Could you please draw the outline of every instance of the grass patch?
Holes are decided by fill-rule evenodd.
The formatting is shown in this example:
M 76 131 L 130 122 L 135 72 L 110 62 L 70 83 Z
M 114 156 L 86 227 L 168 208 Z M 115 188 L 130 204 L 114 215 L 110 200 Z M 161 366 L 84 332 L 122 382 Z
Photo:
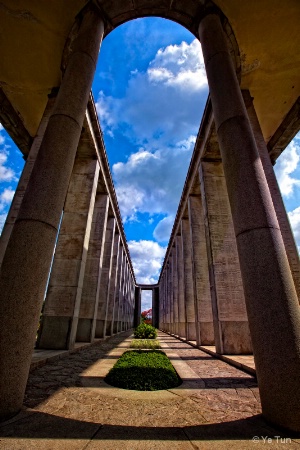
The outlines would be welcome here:
M 179 386 L 182 382 L 167 356 L 162 351 L 156 350 L 132 350 L 124 353 L 109 372 L 104 381 L 113 386 L 121 388 L 142 391 L 152 391 L 173 388 Z
M 160 344 L 158 340 L 146 339 L 134 339 L 131 341 L 130 348 L 143 349 L 158 349 L 160 348 Z

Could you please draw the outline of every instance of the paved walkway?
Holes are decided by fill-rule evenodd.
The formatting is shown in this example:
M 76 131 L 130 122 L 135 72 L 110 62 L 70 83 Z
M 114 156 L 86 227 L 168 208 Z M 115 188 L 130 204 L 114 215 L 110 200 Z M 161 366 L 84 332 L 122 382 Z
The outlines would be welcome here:
M 262 419 L 257 384 L 252 376 L 238 369 L 164 333 L 160 333 L 161 344 L 182 371 L 184 380 L 183 386 L 167 391 L 146 392 L 126 391 L 110 387 L 103 382 L 103 369 L 113 365 L 119 353 L 128 347 L 130 332 L 126 332 L 66 357 L 48 363 L 31 372 L 28 382 L 24 410 L 13 420 L 0 426 L 0 450 L 7 450 L 74 450 L 91 450 L 102 449 L 109 450 L 180 449 L 184 450 L 207 449 L 247 449 L 264 447 L 279 449 L 285 448 L 300 449 L 300 439 L 293 439 L 283 433 L 268 426 Z

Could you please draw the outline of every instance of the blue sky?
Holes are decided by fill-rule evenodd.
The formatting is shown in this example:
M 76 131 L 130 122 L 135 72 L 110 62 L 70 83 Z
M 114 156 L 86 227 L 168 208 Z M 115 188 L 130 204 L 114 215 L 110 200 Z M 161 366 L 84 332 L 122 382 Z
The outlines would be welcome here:
M 102 45 L 93 86 L 93 90 L 118 199 L 137 280 L 142 283 L 154 283 L 158 278 L 199 126 L 208 94 L 208 90 L 200 44 L 189 32 L 179 25 L 163 19 L 148 18 L 135 20 L 121 26 L 105 38 Z M 300 244 L 300 133 L 292 142 L 277 162 L 275 170 L 299 247 Z M 24 163 L 21 154 L 4 130 L 0 128 L 0 230 L 3 224 Z M 145 292 L 143 309 L 150 307 L 149 292 Z

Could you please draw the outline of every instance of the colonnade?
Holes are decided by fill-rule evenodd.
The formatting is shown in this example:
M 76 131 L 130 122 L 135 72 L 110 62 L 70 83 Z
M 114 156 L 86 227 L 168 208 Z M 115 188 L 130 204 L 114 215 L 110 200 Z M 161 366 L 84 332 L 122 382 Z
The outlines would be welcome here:
M 252 104 L 244 101 L 222 27 L 219 11 L 213 8 L 204 8 L 198 31 L 202 47 L 210 91 L 211 111 L 208 128 L 199 130 L 212 140 L 200 138 L 199 143 L 207 142 L 207 152 L 189 174 L 159 283 L 159 320 L 162 328 L 204 344 L 214 343 L 219 353 L 248 353 L 253 346 L 263 412 L 267 420 L 299 432 L 300 414 L 300 388 L 299 383 L 300 357 L 300 316 L 297 292 L 297 261 L 293 255 L 288 258 L 286 248 L 293 246 L 288 227 L 279 226 L 278 218 L 285 222 L 271 169 L 255 115 L 246 111 Z M 89 97 L 100 45 L 105 27 L 97 2 L 89 2 L 80 14 L 70 42 L 71 50 L 66 62 L 61 85 L 51 110 L 17 215 L 11 228 L 1 267 L 0 280 L 1 301 L 0 306 L 1 367 L 0 382 L 0 420 L 14 415 L 21 409 L 44 293 L 49 282 L 38 341 L 41 348 L 71 348 L 77 340 L 90 340 L 130 327 L 133 321 L 135 300 L 139 298 L 114 196 L 108 167 L 100 150 L 101 133 Z M 214 152 L 217 147 L 221 151 L 216 159 Z

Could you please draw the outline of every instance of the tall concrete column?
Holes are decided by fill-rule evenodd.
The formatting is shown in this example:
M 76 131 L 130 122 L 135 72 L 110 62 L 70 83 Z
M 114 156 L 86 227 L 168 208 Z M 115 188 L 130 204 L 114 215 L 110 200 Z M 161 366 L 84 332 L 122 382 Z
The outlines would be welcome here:
M 58 228 L 79 140 L 104 29 L 104 24 L 95 6 L 91 5 L 82 15 L 78 33 L 73 42 L 72 49 L 56 101 L 25 193 L 20 211 L 10 238 L 2 264 L 0 276 L 0 338 L 1 342 L 0 357 L 1 361 L 0 386 L 1 405 L 0 410 L 0 420 L 15 415 L 21 408 L 26 385 L 40 312 L 49 272 Z
M 248 315 L 263 413 L 267 420 L 276 424 L 300 432 L 300 316 L 299 304 L 274 207 L 245 107 L 220 20 L 219 16 L 211 13 L 201 19 L 199 30 L 214 115 L 221 152 L 236 236 Z
M 159 287 L 155 287 L 152 291 L 152 324 L 154 327 L 158 329 L 159 328 L 160 318 L 160 292 Z
M 176 242 L 175 245 L 173 249 L 172 257 L 173 273 L 173 319 L 173 325 L 172 330 L 175 335 L 178 335 L 178 284 L 177 265 L 177 261 Z
M 159 329 L 162 330 L 164 329 L 165 314 L 165 272 L 164 270 L 160 279 L 159 286 Z
M 104 248 L 105 234 L 107 223 L 109 204 L 109 199 L 107 194 L 97 193 L 96 197 L 91 229 L 91 233 L 87 256 L 80 308 L 76 340 L 80 342 L 93 342 L 95 337 L 95 332 L 97 316 L 101 276 Z
M 300 301 L 300 262 L 297 248 L 291 227 L 281 194 L 273 167 L 263 135 L 260 126 L 253 103 L 253 99 L 250 94 L 249 90 L 243 90 L 242 92 L 250 123 L 253 131 L 257 146 L 271 195 L 274 207 L 277 217 L 286 251 L 298 298 Z
M 34 139 L 24 167 L 13 199 L 0 237 L 0 268 L 1 266 L 6 249 L 10 236 L 21 206 L 25 191 L 29 182 L 35 161 L 51 114 L 56 96 L 50 95 L 48 101 L 36 135 Z
M 115 306 L 116 290 L 116 286 L 118 274 L 118 262 L 120 242 L 120 235 L 116 233 L 114 239 L 113 252 L 112 261 L 111 276 L 108 297 L 107 315 L 106 322 L 106 328 L 105 335 L 110 336 L 113 334 L 114 322 L 114 312 Z
M 204 220 L 201 196 L 190 196 L 188 200 L 188 206 L 190 226 L 192 245 L 193 273 L 195 300 L 195 309 L 197 325 L 196 327 L 197 335 L 197 345 L 214 345 L 214 332 L 212 310 L 212 306 L 207 255 Z
M 113 254 L 115 231 L 115 218 L 109 217 L 107 221 L 105 236 L 103 259 L 100 282 L 99 291 L 99 298 L 96 324 L 95 335 L 96 338 L 103 338 L 105 337 L 108 307 L 109 296 L 111 279 L 112 267 Z
M 190 341 L 196 341 L 197 337 L 196 331 L 196 327 L 195 308 L 193 275 L 192 258 L 192 245 L 190 233 L 190 227 L 188 219 L 183 218 L 181 221 L 182 250 L 183 257 L 184 277 L 185 310 L 186 314 L 186 339 Z
M 214 329 L 216 352 L 222 354 L 252 354 L 252 348 L 245 302 L 244 292 L 235 235 L 232 220 L 225 179 L 221 161 L 209 162 L 202 161 L 199 168 L 200 186 L 203 202 L 205 222 L 206 245 L 208 251 L 209 273 Z
M 170 288 L 169 281 L 170 275 L 169 266 L 169 262 L 167 262 L 165 269 L 166 276 L 165 287 L 165 331 L 169 332 L 170 314 L 170 301 L 169 292 Z
M 186 337 L 186 323 L 185 304 L 184 281 L 183 253 L 182 252 L 182 238 L 179 234 L 176 238 L 176 251 L 177 267 L 178 289 L 178 335 L 181 337 Z
M 124 270 L 123 287 L 123 293 L 122 312 L 122 331 L 126 331 L 127 327 L 127 287 L 128 273 L 128 269 L 127 258 L 125 254 L 124 266 Z
M 169 259 L 168 272 L 168 332 L 172 334 L 173 324 L 173 313 L 174 309 L 173 296 L 173 270 L 172 257 L 173 249 L 171 253 L 170 251 Z
M 83 158 L 76 156 L 67 195 L 51 273 L 37 343 L 38 348 L 51 349 L 70 349 L 74 348 L 82 293 L 83 281 L 90 238 L 95 199 L 100 169 L 98 161 L 91 158 Z M 80 143 L 77 153 L 80 154 Z
M 140 324 L 141 318 L 141 288 L 137 286 L 135 288 L 135 300 L 134 319 L 134 327 L 136 327 Z
M 118 267 L 117 275 L 116 288 L 115 300 L 114 311 L 113 332 L 115 334 L 119 332 L 120 311 L 121 287 L 122 273 L 123 255 L 124 253 L 122 244 L 121 241 L 119 246 Z

